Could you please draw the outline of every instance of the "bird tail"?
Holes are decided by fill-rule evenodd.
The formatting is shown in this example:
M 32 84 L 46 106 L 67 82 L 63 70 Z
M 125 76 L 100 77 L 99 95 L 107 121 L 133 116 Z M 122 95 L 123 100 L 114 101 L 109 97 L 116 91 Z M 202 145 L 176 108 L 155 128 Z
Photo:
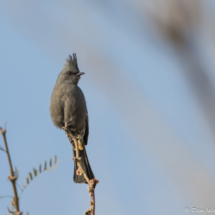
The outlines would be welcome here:
M 83 150 L 79 150 L 79 157 L 81 158 L 80 162 L 83 169 L 89 179 L 90 180 L 94 178 L 94 175 L 89 162 L 86 151 L 84 144 L 82 144 L 83 146 Z M 73 179 L 75 183 L 87 183 L 85 178 L 84 178 L 83 174 L 78 174 L 78 166 L 76 162 L 75 161 L 74 168 L 74 175 Z M 76 152 L 73 148 L 73 156 L 76 157 Z

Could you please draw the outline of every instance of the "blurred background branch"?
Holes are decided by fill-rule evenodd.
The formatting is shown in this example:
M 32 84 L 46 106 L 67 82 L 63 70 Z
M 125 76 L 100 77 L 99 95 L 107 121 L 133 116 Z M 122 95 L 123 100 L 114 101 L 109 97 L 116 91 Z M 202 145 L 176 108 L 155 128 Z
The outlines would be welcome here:
M 155 10 L 151 12 L 150 17 L 157 28 L 162 37 L 165 37 L 173 47 L 177 53 L 179 62 L 185 68 L 181 70 L 187 79 L 189 84 L 192 88 L 195 93 L 198 100 L 204 112 L 206 118 L 211 128 L 211 133 L 215 136 L 215 93 L 214 82 L 212 82 L 202 59 L 202 53 L 198 53 L 199 51 L 197 47 L 201 41 L 198 37 L 200 32 L 203 28 L 204 22 L 204 15 L 205 11 L 201 2 L 197 0 L 188 0 L 190 1 L 182 0 L 167 0 L 163 1 L 157 0 L 153 0 L 153 6 Z

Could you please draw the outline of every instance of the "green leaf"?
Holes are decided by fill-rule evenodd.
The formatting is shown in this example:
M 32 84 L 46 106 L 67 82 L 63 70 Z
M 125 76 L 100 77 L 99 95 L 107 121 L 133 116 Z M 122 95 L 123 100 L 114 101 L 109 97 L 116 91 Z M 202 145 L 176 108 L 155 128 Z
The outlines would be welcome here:
M 29 176 L 32 181 L 33 179 L 33 177 L 31 172 L 29 172 Z
M 37 170 L 33 168 L 34 175 L 36 178 L 37 174 Z
M 47 162 L 45 160 L 44 169 L 45 171 L 47 168 Z
M 50 164 L 49 162 L 51 168 L 52 166 L 52 159 L 50 159 Z
M 39 167 L 39 171 L 41 174 L 42 168 L 41 163 Z
M 46 160 L 44 163 L 44 168 L 43 165 L 40 164 L 38 169 L 33 168 L 33 172 L 30 172 L 28 173 L 29 177 L 26 177 L 26 184 L 23 184 L 23 192 L 26 187 L 27 187 L 31 180 L 33 180 L 37 175 L 38 177 L 38 174 L 43 172 L 44 171 L 51 171 L 58 166 L 53 164 L 55 163 L 56 164 L 58 163 L 57 158 L 57 157 L 55 154 L 53 161 L 52 158 L 47 162 Z

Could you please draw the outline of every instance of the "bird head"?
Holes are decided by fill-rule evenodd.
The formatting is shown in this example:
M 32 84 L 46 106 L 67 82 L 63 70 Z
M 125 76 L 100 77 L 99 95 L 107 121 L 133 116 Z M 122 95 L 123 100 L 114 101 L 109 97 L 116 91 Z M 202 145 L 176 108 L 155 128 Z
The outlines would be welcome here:
M 68 59 L 66 59 L 66 64 L 65 64 L 63 69 L 59 75 L 57 82 L 58 84 L 62 83 L 75 84 L 77 85 L 81 75 L 86 74 L 84 73 L 79 71 L 77 60 L 76 54 L 74 52 L 73 56 L 69 55 Z

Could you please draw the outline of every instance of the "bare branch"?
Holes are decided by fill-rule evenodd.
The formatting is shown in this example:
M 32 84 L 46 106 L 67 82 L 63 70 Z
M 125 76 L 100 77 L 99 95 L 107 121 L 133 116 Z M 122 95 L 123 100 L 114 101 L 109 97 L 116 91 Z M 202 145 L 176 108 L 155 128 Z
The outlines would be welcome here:
M 3 137 L 4 142 L 5 146 L 5 148 L 7 155 L 10 168 L 10 176 L 8 176 L 8 179 L 11 181 L 14 193 L 14 201 L 16 209 L 16 214 L 21 214 L 21 212 L 19 210 L 19 200 L 17 192 L 16 183 L 17 176 L 14 175 L 13 167 L 12 166 L 12 162 L 11 160 L 9 151 L 6 138 L 6 121 L 5 123 L 5 127 L 4 129 L 0 128 L 0 131 Z

